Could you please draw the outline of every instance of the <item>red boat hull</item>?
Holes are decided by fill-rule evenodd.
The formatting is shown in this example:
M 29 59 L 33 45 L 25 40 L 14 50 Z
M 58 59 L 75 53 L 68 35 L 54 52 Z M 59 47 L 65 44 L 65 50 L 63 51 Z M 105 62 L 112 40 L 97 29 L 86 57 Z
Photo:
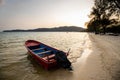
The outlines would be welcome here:
M 56 67 L 57 67 L 57 63 L 54 55 L 56 55 L 54 53 L 56 53 L 58 51 L 60 51 L 56 49 L 42 43 L 34 40 L 29 40 L 25 42 L 25 46 L 27 49 L 29 53 L 41 66 L 46 69 L 50 69 Z M 40 47 L 40 50 L 39 50 L 34 47 L 39 46 L 44 47 L 49 50 L 40 52 L 41 49 Z M 41 54 L 44 54 L 42 53 L 49 55 L 44 57 L 42 56 L 41 58 Z M 51 51 L 54 52 L 53 54 L 52 52 L 52 54 L 47 52 Z M 67 55 L 65 52 L 66 56 L 67 56 Z M 32 49 L 35 48 L 34 50 Z M 51 57 L 52 55 L 52 59 Z

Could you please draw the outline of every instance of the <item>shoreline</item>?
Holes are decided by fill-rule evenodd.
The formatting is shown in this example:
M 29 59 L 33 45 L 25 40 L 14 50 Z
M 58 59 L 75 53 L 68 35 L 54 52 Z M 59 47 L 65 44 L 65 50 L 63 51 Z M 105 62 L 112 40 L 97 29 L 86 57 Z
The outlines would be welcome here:
M 95 35 L 90 33 L 88 33 L 88 39 L 85 44 L 86 49 L 85 49 L 81 55 L 81 57 L 76 60 L 78 61 L 74 64 L 73 65 L 74 69 L 73 74 L 75 74 L 74 77 L 75 79 L 72 80 L 79 80 L 77 79 L 82 80 L 116 80 L 120 79 L 120 68 L 119 70 L 120 62 L 119 64 L 120 60 L 120 58 L 119 51 L 120 53 L 119 46 L 120 46 L 118 42 L 120 38 L 120 37 L 101 35 L 103 36 L 99 35 Z M 116 41 L 111 41 L 114 40 L 115 40 L 116 38 Z M 118 43 L 118 45 L 116 44 Z M 87 45 L 88 44 L 90 45 Z
M 0 34 L 4 37 L 0 39 L 2 44 L 3 44 L 1 47 L 1 70 L 0 75 L 1 75 L 0 79 L 5 80 L 11 79 L 14 80 L 20 80 L 22 79 L 27 80 L 31 79 L 32 80 L 40 80 L 38 79 L 47 80 L 72 80 L 119 80 L 120 78 L 120 67 L 119 69 L 120 63 L 120 40 L 120 36 L 97 35 L 90 33 L 60 33 L 62 34 L 57 33 L 47 34 L 49 33 L 44 33 L 44 35 L 49 36 L 51 37 L 45 37 L 40 35 L 42 34 L 34 33 L 27 33 L 26 35 L 28 36 L 21 36 L 22 34 L 24 35 L 26 34 L 25 33 L 21 33 L 21 34 Z M 40 40 L 40 38 L 42 42 L 46 42 L 48 44 L 52 46 L 58 47 L 59 49 L 67 52 L 68 51 L 67 48 L 71 48 L 71 51 L 69 56 L 68 57 L 69 60 L 72 61 L 73 71 L 71 72 L 62 68 L 48 71 L 46 71 L 39 65 L 33 61 L 29 60 L 27 55 L 26 50 L 22 44 L 24 43 L 24 41 L 31 38 L 33 39 Z M 59 44 L 59 43 L 63 43 L 64 44 Z M 56 41 L 53 39 L 57 39 Z M 19 70 L 19 74 L 17 74 L 18 72 Z M 63 46 L 60 45 L 65 45 Z M 7 47 L 7 51 L 6 49 Z

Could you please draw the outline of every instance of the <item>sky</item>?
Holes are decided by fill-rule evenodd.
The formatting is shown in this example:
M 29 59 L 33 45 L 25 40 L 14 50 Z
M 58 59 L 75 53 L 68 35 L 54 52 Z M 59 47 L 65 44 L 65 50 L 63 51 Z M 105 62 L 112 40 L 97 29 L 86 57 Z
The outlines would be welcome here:
M 88 14 L 89 16 L 92 7 L 94 3 L 93 0 L 0 0 L 0 31 L 3 30 L 20 29 L 27 29 L 44 28 L 42 27 L 47 28 L 63 26 L 77 26 L 84 27 L 85 22 L 89 21 Z

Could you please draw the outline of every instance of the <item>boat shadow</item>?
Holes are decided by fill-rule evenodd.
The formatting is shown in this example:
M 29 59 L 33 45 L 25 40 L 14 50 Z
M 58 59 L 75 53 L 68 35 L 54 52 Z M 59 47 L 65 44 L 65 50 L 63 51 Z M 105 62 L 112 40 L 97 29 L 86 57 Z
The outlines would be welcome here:
M 50 80 L 53 80 L 53 77 L 55 79 L 56 78 L 57 80 L 58 77 L 61 78 L 60 76 L 61 74 L 62 78 L 67 78 L 68 79 L 69 77 L 69 80 L 71 76 L 72 78 L 73 73 L 65 69 L 58 67 L 52 69 L 46 70 L 39 64 L 37 62 L 33 57 L 27 53 L 28 54 L 27 57 L 27 59 L 31 62 L 29 64 L 31 68 L 29 69 L 31 70 L 33 74 L 38 74 L 38 75 Z M 47 76 L 47 77 L 46 78 L 46 76 Z
M 31 65 L 32 63 L 32 65 L 35 69 L 39 71 L 39 70 L 50 71 L 55 71 L 59 69 L 61 69 L 66 70 L 62 68 L 58 66 L 57 66 L 51 69 L 49 69 L 47 70 L 42 67 L 43 66 L 39 64 L 29 53 L 28 51 L 27 53 L 27 58 L 30 62 Z

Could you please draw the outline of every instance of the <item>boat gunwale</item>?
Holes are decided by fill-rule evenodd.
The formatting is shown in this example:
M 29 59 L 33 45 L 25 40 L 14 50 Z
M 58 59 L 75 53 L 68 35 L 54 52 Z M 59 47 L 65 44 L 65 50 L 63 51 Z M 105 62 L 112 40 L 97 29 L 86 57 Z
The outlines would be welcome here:
M 34 53 L 31 49 L 27 48 L 31 46 L 27 46 L 26 44 L 28 41 L 31 42 L 29 41 L 38 42 L 36 43 L 42 44 L 53 49 L 57 51 L 61 51 L 57 49 L 47 45 L 41 42 L 35 40 L 28 40 L 25 42 L 25 46 L 30 53 L 31 54 L 35 56 L 41 60 L 45 62 L 43 63 L 49 64 L 56 63 L 52 61 L 47 61 L 45 60 L 41 57 L 36 54 L 35 55 L 35 51 Z M 65 51 L 64 53 L 66 54 Z

